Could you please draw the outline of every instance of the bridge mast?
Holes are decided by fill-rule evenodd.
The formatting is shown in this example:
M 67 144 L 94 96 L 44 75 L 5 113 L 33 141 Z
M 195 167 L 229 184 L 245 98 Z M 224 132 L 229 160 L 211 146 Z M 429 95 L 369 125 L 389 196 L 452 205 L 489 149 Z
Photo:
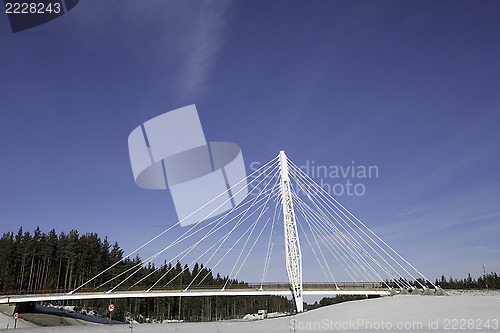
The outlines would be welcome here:
M 303 312 L 303 297 L 301 252 L 296 223 L 296 219 L 291 196 L 290 180 L 288 174 L 287 158 L 283 150 L 279 152 L 280 170 L 280 175 L 281 179 L 280 184 L 283 213 L 286 257 L 286 266 L 291 289 L 296 306 L 297 312 Z

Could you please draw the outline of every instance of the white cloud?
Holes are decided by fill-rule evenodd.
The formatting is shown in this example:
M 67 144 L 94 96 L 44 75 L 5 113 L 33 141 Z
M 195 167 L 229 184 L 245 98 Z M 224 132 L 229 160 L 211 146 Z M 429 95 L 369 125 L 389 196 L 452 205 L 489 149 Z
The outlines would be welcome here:
M 226 25 L 230 3 L 226 1 L 209 2 L 185 1 L 174 2 L 156 1 L 143 1 L 141 2 L 109 2 L 96 4 L 97 8 L 89 5 L 80 6 L 79 11 L 72 18 L 73 30 L 83 49 L 98 59 L 112 58 L 120 50 L 120 57 L 124 58 L 123 63 L 127 62 L 143 71 L 142 79 L 152 80 L 159 78 L 164 83 L 155 84 L 155 86 L 191 100 L 202 93 L 216 62 L 218 53 L 226 40 Z M 115 14 L 110 18 L 110 11 Z
M 207 78 L 210 74 L 216 62 L 216 56 L 223 44 L 225 38 L 224 29 L 226 25 L 226 15 L 228 8 L 227 4 L 221 3 L 205 2 L 201 2 L 196 15 L 195 21 L 191 23 L 194 27 L 183 46 L 182 53 L 186 56 L 182 68 L 181 76 L 182 88 L 181 94 L 187 96 L 199 94 L 203 91 Z

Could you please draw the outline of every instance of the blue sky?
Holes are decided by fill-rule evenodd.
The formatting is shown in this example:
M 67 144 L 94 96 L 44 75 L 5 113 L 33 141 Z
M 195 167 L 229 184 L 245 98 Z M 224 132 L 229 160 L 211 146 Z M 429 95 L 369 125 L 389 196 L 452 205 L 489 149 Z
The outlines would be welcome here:
M 208 141 L 231 141 L 241 146 L 248 171 L 252 162 L 267 162 L 283 149 L 298 166 L 308 163 L 326 166 L 378 166 L 378 177 L 350 180 L 364 185 L 364 196 L 339 196 L 340 201 L 431 279 L 444 274 L 462 278 L 470 271 L 474 277 L 482 274 L 482 263 L 491 271 L 500 272 L 500 147 L 500 43 L 499 1 L 196 1 L 132 0 L 83 1 L 69 13 L 37 28 L 14 34 L 10 33 L 6 15 L 0 15 L 0 129 L 1 143 L 0 231 L 33 230 L 38 224 L 44 230 L 96 232 L 131 250 L 177 221 L 169 192 L 142 190 L 134 184 L 127 149 L 127 136 L 138 125 L 162 113 L 195 103 Z M 347 179 L 326 179 L 331 185 Z

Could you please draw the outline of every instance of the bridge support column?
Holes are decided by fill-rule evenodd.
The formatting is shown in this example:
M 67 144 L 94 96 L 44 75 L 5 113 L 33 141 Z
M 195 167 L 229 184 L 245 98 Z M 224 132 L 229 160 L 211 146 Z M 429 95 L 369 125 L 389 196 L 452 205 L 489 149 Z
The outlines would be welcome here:
M 302 274 L 301 252 L 298 234 L 297 230 L 296 221 L 291 195 L 290 178 L 289 180 L 287 158 L 284 151 L 280 151 L 279 157 L 280 165 L 280 174 L 281 180 L 280 182 L 281 198 L 283 213 L 285 244 L 286 265 L 291 291 L 296 305 L 297 313 L 303 312 L 303 297 Z

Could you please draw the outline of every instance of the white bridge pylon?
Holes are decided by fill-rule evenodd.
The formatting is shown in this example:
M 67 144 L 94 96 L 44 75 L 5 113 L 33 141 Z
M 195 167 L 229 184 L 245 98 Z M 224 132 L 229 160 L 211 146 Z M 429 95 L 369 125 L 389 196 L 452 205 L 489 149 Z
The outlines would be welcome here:
M 280 151 L 279 155 L 280 171 L 280 182 L 281 198 L 283 213 L 285 248 L 286 267 L 292 293 L 295 301 L 297 312 L 303 312 L 303 297 L 302 274 L 302 258 L 298 233 L 297 229 L 296 220 L 291 192 L 290 180 L 288 172 L 288 165 L 287 158 L 284 151 Z
M 184 296 L 255 295 L 292 295 L 298 312 L 303 312 L 303 294 L 342 295 L 386 295 L 401 291 L 427 294 L 437 292 L 436 286 L 295 164 L 281 151 L 277 156 L 192 213 L 209 212 L 194 225 L 178 228 L 182 220 L 174 224 L 100 272 L 92 271 L 93 277 L 80 285 L 75 285 L 70 292 L 46 295 L 13 295 L 0 298 L 0 303 L 45 300 Z M 269 281 L 283 281 L 284 267 L 289 277 L 287 287 Z M 234 208 L 229 204 L 234 196 L 245 197 Z M 256 277 L 261 280 L 256 284 L 243 284 L 237 280 L 256 281 Z M 212 271 L 222 272 L 225 278 L 213 278 Z M 281 246 L 276 249 L 275 243 L 284 244 L 284 252 Z M 279 238 L 283 226 L 284 242 Z M 277 284 L 280 288 L 268 288 Z M 141 259 L 130 260 L 139 255 Z M 174 263 L 185 263 L 184 267 Z

